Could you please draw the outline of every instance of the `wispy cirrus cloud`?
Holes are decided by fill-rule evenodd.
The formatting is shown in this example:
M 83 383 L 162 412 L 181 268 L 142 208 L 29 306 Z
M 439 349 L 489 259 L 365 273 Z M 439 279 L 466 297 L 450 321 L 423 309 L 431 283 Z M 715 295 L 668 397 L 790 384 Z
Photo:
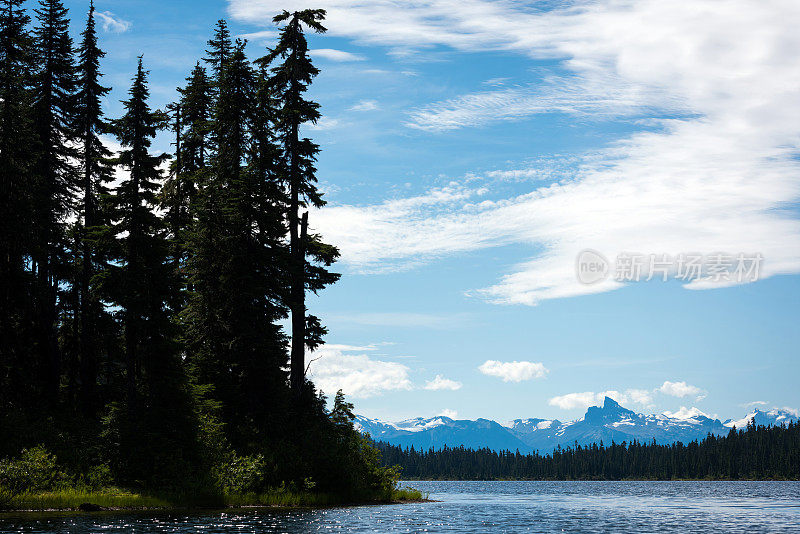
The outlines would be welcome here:
M 255 32 L 243 33 L 237 35 L 237 37 L 251 41 L 255 41 L 260 44 L 271 45 L 276 42 L 279 36 L 278 32 L 274 28 L 269 30 L 263 30 Z
M 340 124 L 339 119 L 328 117 L 321 117 L 317 122 L 313 124 L 309 124 L 305 126 L 310 130 L 315 131 L 323 131 L 336 129 Z
M 611 258 L 623 251 L 674 254 L 693 251 L 761 252 L 765 259 L 761 277 L 800 272 L 800 221 L 791 206 L 800 199 L 798 150 L 800 143 L 800 41 L 795 22 L 800 19 L 800 5 L 790 0 L 695 1 L 688 7 L 655 0 L 568 1 L 536 10 L 522 3 L 481 0 L 425 0 L 409 5 L 387 0 L 366 4 L 349 0 L 322 0 L 331 33 L 367 44 L 414 50 L 421 54 L 441 45 L 459 51 L 503 51 L 559 60 L 562 72 L 540 84 L 481 90 L 456 96 L 412 110 L 408 123 L 424 135 L 441 135 L 463 128 L 476 128 L 500 120 L 522 120 L 547 110 L 605 120 L 651 119 L 648 127 L 594 153 L 553 181 L 501 199 L 486 200 L 475 182 L 435 189 L 423 195 L 366 206 L 330 206 L 316 218 L 320 229 L 342 248 L 344 261 L 358 272 L 378 272 L 418 266 L 442 256 L 508 244 L 530 246 L 531 258 L 470 293 L 496 303 L 535 305 L 543 300 L 596 293 L 622 287 L 613 281 L 586 287 L 573 276 L 576 253 L 590 247 Z M 238 20 L 259 24 L 281 7 L 272 0 L 230 0 L 229 9 Z M 698 289 L 714 286 L 692 283 L 686 287 Z M 304 6 L 305 2 L 290 2 L 290 8 Z
M 104 32 L 111 33 L 124 33 L 131 29 L 132 25 L 132 22 L 123 19 L 109 11 L 99 11 L 95 13 L 100 20 Z
M 632 116 L 651 113 L 657 108 L 661 114 L 686 113 L 687 109 L 680 102 L 657 88 L 647 88 L 646 92 L 635 85 L 618 80 L 601 84 L 579 78 L 551 78 L 542 84 L 534 84 L 473 93 L 428 105 L 410 112 L 406 126 L 432 132 L 442 132 L 470 127 L 479 127 L 494 122 L 522 120 L 541 113 L 563 113 L 597 120 Z
M 314 49 L 308 50 L 312 57 L 316 57 L 338 62 L 345 62 L 364 61 L 366 58 L 358 54 L 336 49 Z
M 378 102 L 376 100 L 366 99 L 358 102 L 349 108 L 350 111 L 356 111 L 361 112 L 378 110 L 379 108 Z
M 769 405 L 769 401 L 765 401 L 757 400 L 758 401 L 753 401 L 745 403 L 740 404 L 741 407 L 748 408 L 754 408 L 760 406 L 765 406 Z

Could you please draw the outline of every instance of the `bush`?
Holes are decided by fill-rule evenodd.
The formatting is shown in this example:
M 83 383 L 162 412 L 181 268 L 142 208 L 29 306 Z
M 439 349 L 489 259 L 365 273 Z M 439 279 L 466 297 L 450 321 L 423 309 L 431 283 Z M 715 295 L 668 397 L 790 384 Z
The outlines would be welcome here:
M 23 450 L 18 459 L 7 459 L 0 461 L 0 485 L 4 497 L 6 501 L 24 493 L 50 491 L 62 486 L 67 480 L 66 476 L 57 465 L 56 457 L 50 453 L 41 445 L 33 448 Z
M 92 490 L 99 490 L 113 485 L 114 482 L 111 470 L 109 466 L 105 464 L 101 464 L 90 468 L 84 479 L 84 482 L 87 487 Z
M 232 452 L 227 462 L 215 466 L 215 476 L 221 489 L 227 493 L 245 493 L 263 491 L 269 466 L 263 454 L 240 456 Z

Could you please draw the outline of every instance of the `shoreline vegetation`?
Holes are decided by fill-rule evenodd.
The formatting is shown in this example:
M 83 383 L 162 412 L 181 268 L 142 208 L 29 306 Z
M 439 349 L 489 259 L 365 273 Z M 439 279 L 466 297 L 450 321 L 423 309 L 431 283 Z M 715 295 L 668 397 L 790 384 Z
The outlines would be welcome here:
M 91 0 L 82 33 L 71 36 L 69 12 L 62 0 L 0 0 L 0 340 L 0 508 L 158 508 L 166 506 L 323 505 L 417 499 L 420 493 L 399 488 L 400 470 L 381 464 L 378 449 L 354 428 L 353 407 L 340 391 L 331 400 L 306 377 L 311 353 L 323 343 L 328 329 L 307 308 L 307 294 L 318 294 L 340 278 L 331 270 L 340 252 L 314 231 L 313 212 L 325 204 L 315 173 L 320 146 L 305 136 L 322 116 L 319 105 L 306 97 L 318 70 L 311 60 L 306 34 L 324 34 L 325 10 L 283 11 L 273 18 L 278 35 L 275 45 L 250 58 L 246 41 L 232 36 L 225 19 L 217 22 L 205 49 L 166 109 L 152 108 L 146 58 L 131 63 L 132 79 L 119 118 L 106 118 L 103 108 L 111 89 L 103 85 L 103 53 Z M 171 154 L 155 154 L 156 139 L 174 148 Z
M 204 510 L 260 508 L 317 508 L 385 504 L 398 504 L 428 501 L 427 495 L 413 488 L 398 487 L 380 499 L 353 501 L 343 500 L 334 493 L 323 493 L 304 491 L 292 491 L 279 489 L 260 493 L 255 492 L 214 495 L 151 495 L 115 488 L 105 488 L 97 491 L 68 489 L 56 491 L 19 495 L 0 509 L 0 516 L 16 513 L 30 513 L 68 511 L 82 512 L 136 511 Z

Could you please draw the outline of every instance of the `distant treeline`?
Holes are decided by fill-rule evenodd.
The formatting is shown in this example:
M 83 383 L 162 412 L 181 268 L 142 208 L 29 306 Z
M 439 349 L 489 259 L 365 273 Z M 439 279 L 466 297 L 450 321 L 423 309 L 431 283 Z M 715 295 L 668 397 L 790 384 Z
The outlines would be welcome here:
M 487 448 L 475 450 L 462 447 L 423 451 L 395 446 L 382 442 L 377 444 L 386 465 L 401 465 L 404 479 L 486 480 L 507 479 L 538 480 L 708 479 L 800 479 L 800 423 L 791 423 L 787 426 L 749 426 L 743 430 L 732 429 L 726 436 L 709 435 L 700 442 L 694 441 L 688 444 L 677 443 L 666 445 L 633 441 L 607 446 L 602 443 L 589 446 L 576 445 L 563 449 L 559 447 L 551 454 L 543 455 L 504 451 L 498 452 Z

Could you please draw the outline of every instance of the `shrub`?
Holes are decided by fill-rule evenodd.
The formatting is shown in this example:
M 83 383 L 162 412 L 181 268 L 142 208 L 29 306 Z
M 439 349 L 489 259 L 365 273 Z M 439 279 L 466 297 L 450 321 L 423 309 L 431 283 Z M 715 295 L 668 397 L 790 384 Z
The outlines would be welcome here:
M 42 446 L 23 450 L 19 458 L 15 459 L 7 459 L 0 461 L 0 486 L 6 502 L 18 495 L 32 492 L 51 491 L 63 485 L 67 480 L 66 476 L 57 465 L 57 459 Z
M 264 487 L 269 465 L 263 454 L 240 456 L 232 453 L 227 461 L 215 466 L 216 477 L 222 490 L 228 493 L 244 493 L 262 491 Z
M 112 486 L 114 482 L 111 470 L 109 466 L 105 464 L 101 464 L 90 468 L 84 479 L 84 481 L 87 487 L 92 490 L 99 490 L 109 486 Z

